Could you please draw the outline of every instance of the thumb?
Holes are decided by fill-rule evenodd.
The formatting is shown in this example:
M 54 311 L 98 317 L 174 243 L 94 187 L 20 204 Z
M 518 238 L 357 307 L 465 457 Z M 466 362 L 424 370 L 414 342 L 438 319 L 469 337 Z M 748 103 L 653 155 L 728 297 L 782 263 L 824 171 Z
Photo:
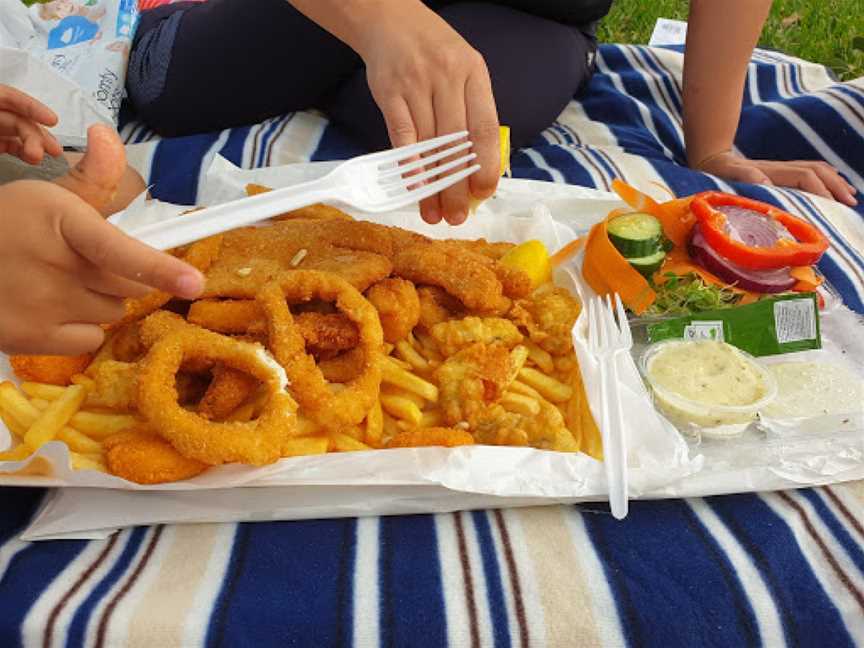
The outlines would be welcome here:
M 110 203 L 117 191 L 126 169 L 126 159 L 124 147 L 118 135 L 112 128 L 102 123 L 89 127 L 86 153 L 66 175 L 55 180 L 56 183 L 77 195 L 94 208 L 100 211 Z

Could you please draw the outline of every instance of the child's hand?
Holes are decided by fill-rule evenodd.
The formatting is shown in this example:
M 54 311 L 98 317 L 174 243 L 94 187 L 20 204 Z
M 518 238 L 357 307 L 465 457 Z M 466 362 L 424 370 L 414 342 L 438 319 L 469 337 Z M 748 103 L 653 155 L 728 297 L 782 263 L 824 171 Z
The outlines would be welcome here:
M 155 288 L 186 298 L 195 298 L 203 289 L 203 278 L 199 272 L 180 260 L 135 241 L 104 220 L 96 208 L 112 197 L 125 170 L 125 158 L 122 145 L 114 132 L 106 126 L 93 126 L 88 134 L 88 152 L 73 171 L 56 182 L 22 181 L 0 186 L 0 349 L 6 353 L 77 354 L 97 349 L 105 338 L 101 324 L 117 321 L 124 315 L 123 298 L 141 296 Z
M 43 104 L 28 95 L 9 86 L 0 84 L 0 153 L 8 153 L 32 164 L 40 164 L 45 153 L 55 158 L 63 152 L 58 142 L 43 126 L 54 126 L 58 120 L 56 114 Z
M 836 170 L 825 162 L 817 161 L 777 161 L 749 159 L 731 152 L 725 152 L 710 157 L 698 165 L 697 170 L 712 174 L 730 181 L 783 186 L 800 189 L 823 197 L 836 200 L 850 206 L 854 206 L 858 203 L 854 197 L 856 189 L 842 178 Z
M 124 314 L 123 298 L 143 296 L 154 287 L 188 299 L 200 294 L 204 282 L 199 272 L 180 260 L 135 241 L 104 220 L 95 209 L 67 190 L 54 184 L 40 181 L 19 181 L 0 187 L 0 205 L 3 213 L 0 223 L 0 350 L 10 354 L 30 353 L 72 355 L 95 350 L 104 341 L 103 330 L 99 325 L 119 320 Z

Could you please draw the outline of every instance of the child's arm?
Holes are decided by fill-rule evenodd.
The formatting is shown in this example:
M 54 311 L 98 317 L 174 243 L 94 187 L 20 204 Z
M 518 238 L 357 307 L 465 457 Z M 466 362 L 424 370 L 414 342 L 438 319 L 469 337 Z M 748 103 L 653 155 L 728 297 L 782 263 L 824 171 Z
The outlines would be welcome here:
M 195 298 L 203 289 L 203 278 L 199 272 L 182 261 L 131 239 L 105 220 L 89 201 L 96 203 L 112 198 L 125 168 L 123 145 L 112 129 L 106 126 L 93 126 L 88 135 L 88 152 L 78 166 L 79 176 L 62 178 L 56 182 L 18 181 L 0 187 L 0 349 L 6 353 L 77 354 L 97 349 L 105 338 L 101 324 L 116 321 L 124 315 L 123 298 L 141 296 L 155 288 L 186 298 Z
M 771 0 L 691 0 L 684 69 L 684 127 L 688 160 L 691 167 L 734 181 L 781 185 L 798 188 L 852 205 L 857 204 L 852 194 L 856 191 L 831 167 L 824 162 L 751 160 L 733 153 L 733 143 L 740 116 L 742 96 L 748 65 L 771 5 Z
M 499 123 L 490 77 L 483 57 L 438 15 L 418 0 L 288 0 L 296 9 L 354 49 L 364 61 L 370 90 L 384 117 L 392 144 L 396 147 L 456 131 L 468 130 L 481 169 L 468 179 L 422 202 L 421 213 L 427 222 L 437 223 L 443 218 L 452 224 L 460 224 L 467 218 L 472 198 L 485 199 L 494 193 L 500 173 Z

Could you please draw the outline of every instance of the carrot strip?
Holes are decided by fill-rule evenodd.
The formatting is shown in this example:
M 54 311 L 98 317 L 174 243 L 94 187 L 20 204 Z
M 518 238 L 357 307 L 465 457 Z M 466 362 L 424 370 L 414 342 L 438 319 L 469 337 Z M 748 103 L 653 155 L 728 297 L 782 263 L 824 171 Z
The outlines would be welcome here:
M 573 240 L 562 247 L 550 257 L 549 262 L 552 268 L 555 268 L 565 262 L 572 257 L 575 256 L 585 243 L 584 236 Z

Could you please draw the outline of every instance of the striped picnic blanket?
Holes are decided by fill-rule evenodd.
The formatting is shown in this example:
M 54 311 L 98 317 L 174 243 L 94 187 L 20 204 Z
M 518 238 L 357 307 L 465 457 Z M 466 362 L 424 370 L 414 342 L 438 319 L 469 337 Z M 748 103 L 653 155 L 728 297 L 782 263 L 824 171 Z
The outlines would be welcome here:
M 615 522 L 603 504 L 447 514 L 317 521 L 146 527 L 125 530 L 106 540 L 27 544 L 16 538 L 41 501 L 39 490 L 0 489 L 0 645 L 85 646 L 614 646 L 742 645 L 864 646 L 864 482 L 768 494 L 633 503 L 627 521 Z M 599 71 L 585 96 L 572 104 L 534 146 L 513 155 L 513 175 L 606 189 L 615 175 L 641 188 L 659 182 L 682 194 L 717 187 L 774 202 L 814 220 L 835 244 L 820 266 L 850 307 L 864 314 L 864 208 L 854 212 L 798 192 L 726 183 L 682 168 L 680 54 L 671 50 L 612 45 L 600 48 Z M 864 192 L 864 81 L 836 84 L 823 68 L 773 53 L 756 52 L 750 72 L 737 148 L 752 157 L 825 158 Z M 150 179 L 158 199 L 193 204 L 202 172 L 217 152 L 243 168 L 346 157 L 362 152 L 318 115 L 303 112 L 220 133 L 156 142 L 142 125 L 130 123 L 123 127 L 132 160 Z

